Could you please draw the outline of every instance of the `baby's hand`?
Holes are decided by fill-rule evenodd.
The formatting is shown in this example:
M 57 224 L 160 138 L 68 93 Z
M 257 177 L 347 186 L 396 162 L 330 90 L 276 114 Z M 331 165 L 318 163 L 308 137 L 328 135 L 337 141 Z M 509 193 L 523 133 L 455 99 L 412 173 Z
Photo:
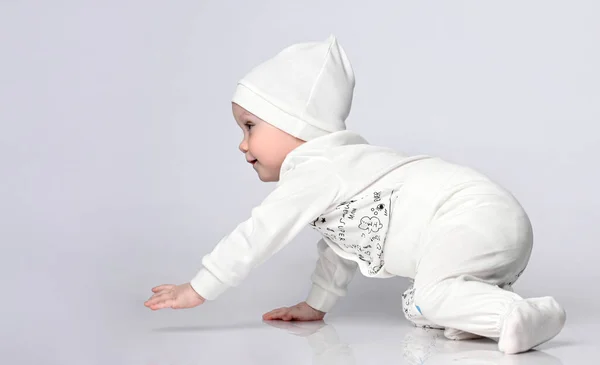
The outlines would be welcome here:
M 196 292 L 189 283 L 178 285 L 178 286 L 169 284 L 167 285 L 161 285 L 152 289 L 155 294 L 143 304 L 147 307 L 153 310 L 165 308 L 182 309 L 195 307 L 204 303 L 205 299 L 198 294 Z
M 294 320 L 297 321 L 315 321 L 322 320 L 326 313 L 315 309 L 309 306 L 306 302 L 302 302 L 292 307 L 287 307 L 276 309 L 263 315 L 263 320 L 279 320 L 290 321 Z

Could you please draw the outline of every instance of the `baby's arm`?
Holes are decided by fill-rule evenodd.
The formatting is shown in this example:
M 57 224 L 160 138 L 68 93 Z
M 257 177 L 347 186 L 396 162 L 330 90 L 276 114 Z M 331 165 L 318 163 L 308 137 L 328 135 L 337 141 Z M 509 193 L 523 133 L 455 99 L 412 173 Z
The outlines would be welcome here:
M 237 285 L 246 278 L 251 270 L 265 261 L 286 245 L 317 216 L 327 210 L 336 200 L 341 188 L 341 182 L 334 169 L 329 166 L 317 166 L 313 163 L 306 167 L 299 165 L 287 173 L 284 181 L 257 207 L 252 210 L 251 218 L 237 226 L 235 230 L 221 240 L 212 251 L 202 259 L 203 267 L 185 288 L 185 294 L 193 297 L 191 290 L 203 300 L 214 300 L 227 289 Z M 174 307 L 180 300 L 172 295 L 183 292 L 183 288 L 168 295 L 159 294 L 162 299 L 158 303 L 153 296 L 153 307 L 158 308 Z M 163 302 L 168 301 L 174 305 L 169 306 Z M 328 161 L 321 162 L 329 165 Z
M 293 320 L 304 321 L 321 320 L 337 301 L 339 297 L 346 295 L 348 286 L 355 274 L 358 266 L 355 262 L 345 259 L 339 256 L 321 238 L 317 245 L 319 256 L 316 267 L 311 277 L 313 285 L 306 301 L 298 304 L 292 307 L 287 307 L 276 309 L 262 316 L 264 320 Z
M 339 297 L 347 295 L 347 288 L 354 276 L 357 270 L 358 264 L 353 261 L 345 259 L 336 254 L 322 238 L 317 245 L 319 256 L 316 267 L 311 277 L 313 285 L 306 301 L 310 306 L 327 313 L 335 304 Z

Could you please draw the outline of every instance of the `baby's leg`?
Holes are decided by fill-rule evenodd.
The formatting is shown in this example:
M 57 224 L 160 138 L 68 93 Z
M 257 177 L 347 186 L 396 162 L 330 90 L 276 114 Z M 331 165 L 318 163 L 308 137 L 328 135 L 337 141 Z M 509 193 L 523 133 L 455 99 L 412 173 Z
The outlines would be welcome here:
M 478 208 L 443 217 L 432 225 L 427 237 L 427 250 L 418 265 L 415 281 L 414 302 L 419 311 L 430 321 L 437 325 L 499 340 L 499 350 L 508 353 L 514 353 L 526 351 L 556 336 L 564 325 L 565 315 L 563 310 L 554 299 L 549 297 L 523 300 L 518 294 L 500 287 L 514 283 L 525 267 L 531 253 L 532 233 L 527 217 L 512 214 L 501 206 L 486 204 Z
M 444 336 L 449 339 L 452 340 L 464 340 L 477 339 L 482 338 L 482 336 L 452 328 L 446 328 L 444 332 Z M 511 284 L 513 283 L 509 283 L 502 287 L 502 289 L 511 291 L 512 292 L 513 290 Z
M 418 310 L 414 303 L 414 295 L 415 289 L 413 283 L 402 295 L 402 305 L 404 314 L 406 319 L 410 321 L 414 326 L 422 328 L 435 329 L 444 329 L 444 327 L 439 326 L 430 321 L 421 314 Z
M 481 338 L 482 336 L 451 328 L 445 328 L 435 324 L 422 315 L 414 304 L 414 283 L 403 293 L 402 297 L 403 311 L 406 318 L 408 320 L 416 327 L 430 329 L 443 329 L 445 337 L 452 340 L 465 340 Z

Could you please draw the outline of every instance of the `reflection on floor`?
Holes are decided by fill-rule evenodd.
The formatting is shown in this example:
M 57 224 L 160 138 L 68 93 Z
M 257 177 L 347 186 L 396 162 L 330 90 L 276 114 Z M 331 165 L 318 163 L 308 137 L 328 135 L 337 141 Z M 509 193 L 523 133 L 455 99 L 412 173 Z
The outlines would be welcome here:
M 497 350 L 497 343 L 487 339 L 464 341 L 446 340 L 441 330 L 415 328 L 401 319 L 364 318 L 358 319 L 347 317 L 315 322 L 254 321 L 243 324 L 166 327 L 154 328 L 138 339 L 139 350 L 145 354 L 144 359 L 137 357 L 135 363 L 156 365 L 212 363 L 229 364 L 312 364 L 316 365 L 345 364 L 423 364 L 434 365 L 457 364 L 495 364 L 502 365 L 525 364 L 548 365 L 566 365 L 578 362 L 591 363 L 600 356 L 598 347 L 589 342 L 579 340 L 588 329 L 582 326 L 567 327 L 558 337 L 532 351 L 517 355 L 505 355 Z
M 533 351 L 516 356 L 507 356 L 497 351 L 496 343 L 490 340 L 466 341 L 449 341 L 443 335 L 443 331 L 417 328 L 411 328 L 396 346 L 400 351 L 405 364 L 415 365 L 426 364 L 521 364 L 558 365 L 562 363 L 559 359 L 549 354 L 539 351 Z M 296 322 L 270 321 L 265 323 L 284 330 L 289 333 L 306 338 L 307 342 L 313 353 L 313 364 L 357 364 L 353 347 L 341 340 L 334 326 L 321 322 Z M 399 363 L 402 359 L 395 358 Z

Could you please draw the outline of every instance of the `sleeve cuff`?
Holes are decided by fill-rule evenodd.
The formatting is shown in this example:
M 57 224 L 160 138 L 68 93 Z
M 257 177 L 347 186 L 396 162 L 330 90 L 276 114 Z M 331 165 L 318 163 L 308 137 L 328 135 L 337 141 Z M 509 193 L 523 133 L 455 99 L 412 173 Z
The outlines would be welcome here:
M 201 296 L 207 300 L 214 300 L 229 288 L 229 286 L 221 281 L 210 272 L 206 269 L 202 269 L 190 282 L 190 284 L 195 291 Z
M 321 287 L 315 284 L 314 283 L 306 301 L 306 303 L 311 307 L 320 311 L 325 312 L 329 312 L 338 300 L 338 296 L 332 293 L 327 291 Z

